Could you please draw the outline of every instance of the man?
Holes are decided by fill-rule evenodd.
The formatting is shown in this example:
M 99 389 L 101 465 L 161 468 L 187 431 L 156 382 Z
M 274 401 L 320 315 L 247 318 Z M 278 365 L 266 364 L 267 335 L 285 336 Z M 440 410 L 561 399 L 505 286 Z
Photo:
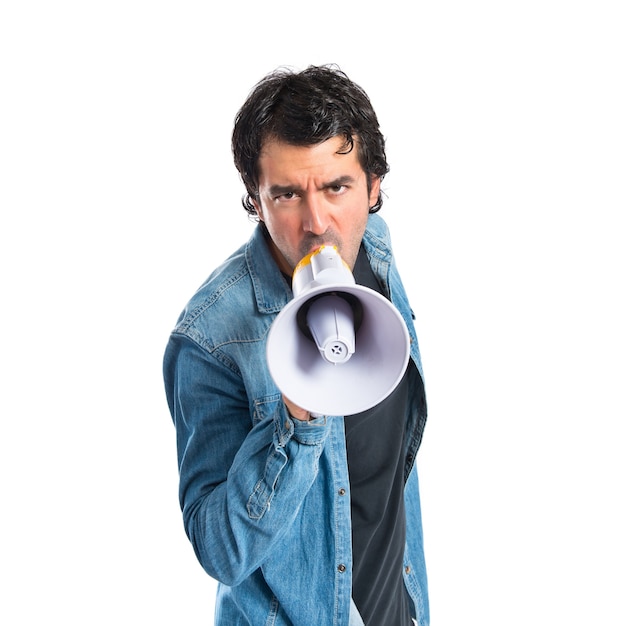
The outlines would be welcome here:
M 371 626 L 423 626 L 430 623 L 418 485 L 415 459 L 427 416 L 420 357 L 409 304 L 393 258 L 386 225 L 376 213 L 382 205 L 381 182 L 388 169 L 383 138 L 368 96 L 339 70 L 325 65 L 297 72 L 281 70 L 268 75 L 254 88 L 235 119 L 232 144 L 235 162 L 247 190 L 243 207 L 260 222 L 249 241 L 215 270 L 188 303 L 170 337 L 163 362 L 168 404 L 176 427 L 180 478 L 180 499 L 186 532 L 205 571 L 218 581 L 216 625 Z M 335 246 L 358 282 L 383 294 L 399 309 L 411 336 L 411 356 L 404 378 L 395 390 L 375 408 L 353 416 L 315 416 L 282 395 L 269 374 L 266 359 L 266 337 L 276 315 L 292 299 L 291 276 L 297 262 L 323 245 Z

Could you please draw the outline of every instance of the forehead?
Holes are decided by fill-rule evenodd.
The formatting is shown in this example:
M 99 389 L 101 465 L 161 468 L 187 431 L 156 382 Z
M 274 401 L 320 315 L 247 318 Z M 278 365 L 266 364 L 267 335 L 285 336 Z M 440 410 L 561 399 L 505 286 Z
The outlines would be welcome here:
M 344 137 L 333 137 L 321 143 L 305 146 L 294 145 L 275 139 L 269 139 L 263 145 L 258 162 L 259 183 L 265 179 L 279 177 L 297 177 L 302 175 L 323 176 L 351 175 L 355 176 L 363 172 L 358 159 L 356 143 L 348 153 Z

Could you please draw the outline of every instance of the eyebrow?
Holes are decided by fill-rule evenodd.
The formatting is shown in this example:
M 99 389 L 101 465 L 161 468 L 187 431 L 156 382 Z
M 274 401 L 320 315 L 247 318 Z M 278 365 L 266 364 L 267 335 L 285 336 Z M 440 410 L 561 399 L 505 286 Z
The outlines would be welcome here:
M 269 194 L 272 196 L 279 196 L 287 193 L 300 192 L 301 188 L 296 185 L 282 185 L 274 184 L 269 189 Z M 349 175 L 344 175 L 325 183 L 321 187 L 321 189 L 327 189 L 333 187 L 354 183 L 355 179 Z

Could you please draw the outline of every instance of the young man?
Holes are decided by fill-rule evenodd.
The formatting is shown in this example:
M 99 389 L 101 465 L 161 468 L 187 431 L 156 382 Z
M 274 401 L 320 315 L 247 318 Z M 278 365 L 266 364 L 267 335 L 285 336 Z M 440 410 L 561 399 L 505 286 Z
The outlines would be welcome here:
M 215 623 L 219 626 L 249 625 L 336 626 L 410 626 L 430 623 L 416 459 L 427 415 L 421 361 L 410 306 L 394 261 L 386 225 L 376 213 L 382 205 L 381 182 L 388 169 L 382 135 L 368 96 L 337 68 L 322 66 L 295 72 L 283 70 L 270 74 L 253 89 L 237 116 L 233 133 L 234 160 L 247 190 L 243 207 L 260 222 L 249 241 L 215 270 L 188 303 L 170 337 L 164 360 L 165 388 L 177 435 L 181 504 L 186 532 L 205 571 L 219 582 Z M 359 283 L 380 292 L 394 304 L 404 319 L 411 338 L 410 359 L 402 382 L 386 399 L 370 410 L 351 416 L 314 416 L 282 395 L 269 374 L 266 359 L 266 337 L 275 317 L 292 298 L 291 275 L 299 261 L 322 245 L 335 246 Z

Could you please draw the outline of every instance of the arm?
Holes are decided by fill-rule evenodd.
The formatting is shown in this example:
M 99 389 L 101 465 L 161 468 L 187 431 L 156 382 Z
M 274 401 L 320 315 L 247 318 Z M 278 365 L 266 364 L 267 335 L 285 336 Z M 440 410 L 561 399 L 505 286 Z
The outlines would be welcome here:
M 186 337 L 173 335 L 165 353 L 164 374 L 168 401 L 176 428 L 180 482 L 180 498 L 185 528 L 200 562 L 209 575 L 229 585 L 236 585 L 261 565 L 275 549 L 276 544 L 297 515 L 300 505 L 316 477 L 319 459 L 328 430 L 325 418 L 302 421 L 289 416 L 280 394 L 257 400 L 251 416 L 250 404 L 241 376 Z M 306 418 L 292 406 L 298 417 Z

